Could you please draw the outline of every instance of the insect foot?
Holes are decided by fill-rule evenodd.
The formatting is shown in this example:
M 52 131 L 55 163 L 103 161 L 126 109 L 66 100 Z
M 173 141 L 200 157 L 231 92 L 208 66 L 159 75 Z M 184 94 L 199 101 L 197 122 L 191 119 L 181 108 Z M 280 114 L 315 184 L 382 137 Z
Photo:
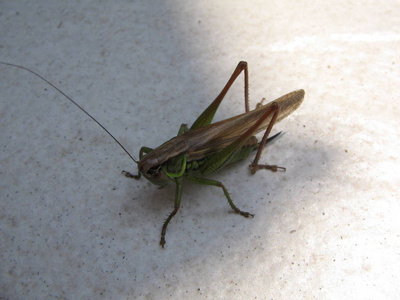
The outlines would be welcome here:
M 141 178 L 141 174 L 139 173 L 136 175 L 133 174 L 129 172 L 123 170 L 121 173 L 125 176 L 129 178 L 133 178 L 137 180 L 139 180 Z
M 245 212 L 242 211 L 238 212 L 239 214 L 247 218 L 250 217 L 254 217 L 254 214 L 252 214 L 248 212 Z
M 249 168 L 251 168 L 251 174 L 255 174 L 258 170 L 263 169 L 272 170 L 270 171 L 277 172 L 279 170 L 283 171 L 284 173 L 286 170 L 286 168 L 275 165 L 262 165 L 250 163 Z

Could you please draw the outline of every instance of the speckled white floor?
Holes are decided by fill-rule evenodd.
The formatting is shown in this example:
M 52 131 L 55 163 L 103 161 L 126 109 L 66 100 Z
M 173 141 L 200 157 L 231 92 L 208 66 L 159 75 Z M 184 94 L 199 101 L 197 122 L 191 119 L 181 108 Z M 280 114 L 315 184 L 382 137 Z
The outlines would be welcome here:
M 19 64 L 37 71 L 75 99 L 101 122 L 137 157 L 141 146 L 155 147 L 175 135 L 181 123 L 191 123 L 219 92 L 240 59 L 249 62 L 251 104 L 255 105 L 263 96 L 270 100 L 298 88 L 306 89 L 306 99 L 297 112 L 277 125 L 275 131 L 284 130 L 284 136 L 268 148 L 261 160 L 285 166 L 287 173 L 260 172 L 250 177 L 245 161 L 213 177 L 225 183 L 238 207 L 257 213 L 253 220 L 232 214 L 221 191 L 212 187 L 185 185 L 181 209 L 168 228 L 166 249 L 161 249 L 158 243 L 162 222 L 172 209 L 174 186 L 159 189 L 144 180 L 136 182 L 120 175 L 122 170 L 136 171 L 136 166 L 100 128 L 45 83 L 24 71 L 0 65 L 1 184 L 0 189 L 0 298 L 8 299 L 395 299 L 399 294 L 400 237 L 399 104 L 400 3 L 396 1 L 287 1 L 274 1 L 177 1 L 105 2 L 93 1 L 1 1 L 0 6 L 0 60 Z M 221 119 L 243 112 L 243 83 L 240 77 L 215 117 Z

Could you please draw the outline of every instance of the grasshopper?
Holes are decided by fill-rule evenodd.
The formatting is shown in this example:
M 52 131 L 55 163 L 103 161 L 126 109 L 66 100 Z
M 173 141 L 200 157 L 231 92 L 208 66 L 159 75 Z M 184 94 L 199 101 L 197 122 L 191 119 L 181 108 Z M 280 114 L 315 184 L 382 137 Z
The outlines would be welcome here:
M 165 186 L 171 181 L 175 183 L 175 193 L 174 208 L 162 225 L 160 244 L 163 248 L 166 242 L 165 238 L 168 225 L 180 208 L 183 182 L 185 180 L 198 184 L 214 186 L 221 188 L 234 212 L 247 218 L 254 217 L 254 214 L 240 210 L 234 203 L 225 186 L 219 181 L 208 179 L 207 176 L 214 174 L 228 165 L 248 157 L 252 151 L 257 150 L 255 158 L 249 166 L 252 175 L 262 168 L 275 172 L 279 170 L 285 171 L 287 169 L 275 165 L 259 164 L 261 153 L 267 142 L 276 137 L 279 133 L 272 137 L 268 138 L 274 124 L 282 120 L 299 107 L 303 100 L 305 93 L 302 89 L 291 92 L 263 106 L 263 101 L 257 104 L 256 108 L 250 112 L 249 106 L 248 85 L 249 78 L 248 67 L 246 61 L 241 61 L 220 93 L 195 121 L 190 128 L 185 124 L 181 125 L 177 136 L 154 149 L 147 147 L 142 147 L 139 152 L 139 161 L 135 160 L 116 138 L 93 117 L 73 100 L 49 81 L 33 71 L 21 66 L 2 62 L 0 63 L 24 69 L 41 78 L 62 94 L 92 119 L 108 133 L 138 166 L 138 174 L 133 174 L 126 171 L 121 171 L 125 176 L 130 178 L 139 179 L 143 176 L 152 183 L 159 186 Z M 216 111 L 233 83 L 242 72 L 244 72 L 244 89 L 245 113 L 212 124 Z M 258 141 L 254 134 L 265 131 L 261 141 Z

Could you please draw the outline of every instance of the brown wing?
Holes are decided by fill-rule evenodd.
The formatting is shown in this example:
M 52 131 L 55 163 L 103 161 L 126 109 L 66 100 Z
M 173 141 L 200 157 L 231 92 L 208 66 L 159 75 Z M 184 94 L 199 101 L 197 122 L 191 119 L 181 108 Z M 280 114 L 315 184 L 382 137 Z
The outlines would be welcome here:
M 188 161 L 198 159 L 203 157 L 206 155 L 218 152 L 225 148 L 241 136 L 252 126 L 256 123 L 271 105 L 274 101 L 280 105 L 280 112 L 276 121 L 276 123 L 287 117 L 291 113 L 299 107 L 304 97 L 304 90 L 298 90 L 285 95 L 261 107 L 249 112 L 215 123 L 209 125 L 188 133 L 185 137 L 189 142 L 188 149 L 186 150 L 188 154 L 187 157 Z M 268 127 L 272 117 L 272 114 L 267 117 L 254 133 L 255 134 L 264 130 Z
M 183 134 L 173 138 L 155 149 L 144 157 L 139 163 L 139 167 L 145 171 L 154 166 L 159 165 L 171 158 L 186 152 L 188 161 L 202 158 L 206 155 L 218 152 L 225 148 L 242 135 L 253 125 L 254 125 L 271 105 L 274 101 L 280 105 L 280 112 L 276 122 L 278 122 L 286 117 L 300 106 L 304 97 L 304 90 L 297 90 L 281 97 L 261 107 L 249 112 L 218 122 L 200 128 Z M 272 115 L 267 117 L 263 123 L 258 127 L 254 134 L 266 129 L 271 120 Z

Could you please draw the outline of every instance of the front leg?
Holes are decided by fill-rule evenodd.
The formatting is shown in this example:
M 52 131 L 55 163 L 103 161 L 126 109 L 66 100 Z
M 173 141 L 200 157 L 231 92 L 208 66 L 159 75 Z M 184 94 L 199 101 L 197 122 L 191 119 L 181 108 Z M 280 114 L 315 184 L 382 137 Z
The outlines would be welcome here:
M 165 221 L 162 227 L 161 234 L 160 244 L 164 249 L 164 246 L 166 242 L 165 237 L 168 224 L 178 211 L 180 207 L 182 191 L 182 177 L 178 177 L 174 179 L 176 184 L 175 198 L 174 209 Z
M 144 146 L 143 148 L 142 146 L 139 152 L 139 158 L 142 159 L 144 155 L 149 153 L 154 150 L 152 148 L 146 147 Z M 139 180 L 141 177 L 139 170 L 137 175 L 131 173 L 123 170 L 121 173 L 125 175 L 125 176 L 129 178 L 133 178 L 137 180 Z

